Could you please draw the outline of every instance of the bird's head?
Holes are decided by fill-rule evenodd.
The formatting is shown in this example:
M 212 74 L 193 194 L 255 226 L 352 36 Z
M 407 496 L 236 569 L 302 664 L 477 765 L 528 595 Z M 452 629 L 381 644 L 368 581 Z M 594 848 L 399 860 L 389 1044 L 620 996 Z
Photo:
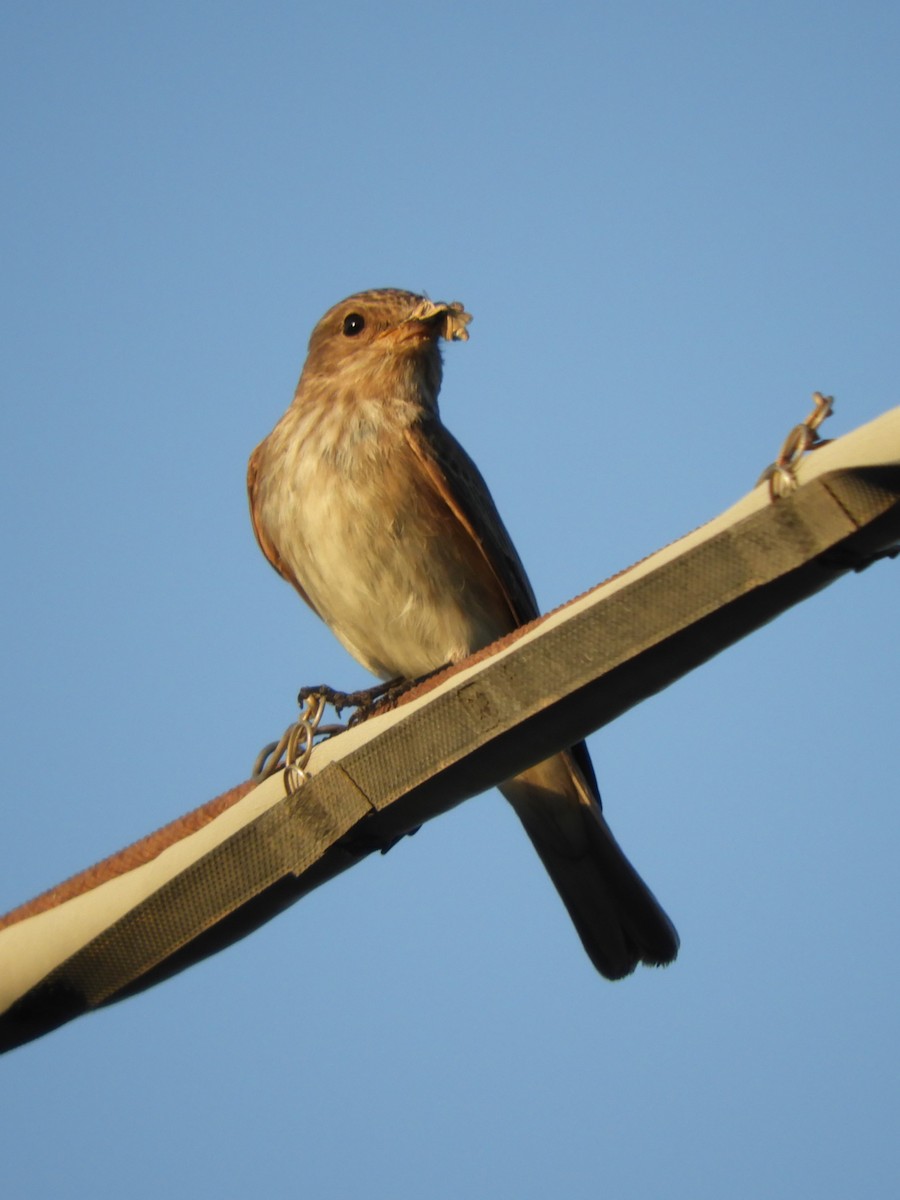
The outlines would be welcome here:
M 329 381 L 336 390 L 363 388 L 383 394 L 416 390 L 431 408 L 435 404 L 442 373 L 440 340 L 468 340 L 467 325 L 471 318 L 460 303 L 433 302 L 425 296 L 398 289 L 377 289 L 354 294 L 330 309 L 317 324 L 310 338 L 308 355 L 299 384 Z

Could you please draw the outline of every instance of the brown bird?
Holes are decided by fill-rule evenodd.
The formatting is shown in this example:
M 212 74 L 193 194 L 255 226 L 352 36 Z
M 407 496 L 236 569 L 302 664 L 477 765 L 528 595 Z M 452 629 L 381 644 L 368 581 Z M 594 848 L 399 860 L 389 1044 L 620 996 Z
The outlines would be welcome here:
M 383 289 L 357 293 L 330 309 L 316 326 L 292 405 L 249 460 L 248 486 L 253 527 L 264 554 L 361 664 L 382 679 L 414 679 L 465 657 L 537 616 L 539 609 L 524 569 L 479 470 L 440 421 L 437 399 L 442 377 L 441 338 L 466 341 L 469 316 L 460 304 L 437 303 L 403 290 Z M 594 773 L 585 744 L 581 743 L 507 781 L 500 789 L 516 811 L 553 881 L 596 968 L 609 979 L 627 976 L 639 962 L 658 965 L 674 960 L 679 944 L 674 927 L 619 847 L 603 817 Z

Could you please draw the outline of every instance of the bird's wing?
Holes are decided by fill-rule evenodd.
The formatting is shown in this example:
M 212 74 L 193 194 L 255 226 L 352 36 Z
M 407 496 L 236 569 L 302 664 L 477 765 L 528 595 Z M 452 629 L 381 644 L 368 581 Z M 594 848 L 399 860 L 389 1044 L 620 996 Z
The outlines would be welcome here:
M 509 609 L 511 630 L 539 616 L 537 602 L 519 556 L 494 504 L 486 483 L 475 465 L 460 445 L 436 419 L 430 418 L 407 429 L 406 436 L 409 445 L 440 501 L 451 513 L 468 535 L 490 572 Z
M 260 497 L 260 469 L 265 441 L 255 448 L 250 458 L 248 466 L 247 483 L 251 522 L 258 543 L 267 560 L 282 577 L 293 586 L 304 601 L 317 615 L 321 616 L 300 584 L 283 560 L 274 544 L 267 535 L 258 518 L 258 514 L 261 508 Z
M 483 477 L 465 451 L 446 429 L 435 422 L 430 430 L 427 422 L 408 428 L 406 436 L 410 446 L 442 502 L 466 531 L 482 556 L 509 608 L 512 628 L 526 623 L 539 615 L 537 602 L 523 565 L 510 536 L 501 519 Z M 571 746 L 571 752 L 599 805 L 600 794 L 593 766 L 585 742 Z

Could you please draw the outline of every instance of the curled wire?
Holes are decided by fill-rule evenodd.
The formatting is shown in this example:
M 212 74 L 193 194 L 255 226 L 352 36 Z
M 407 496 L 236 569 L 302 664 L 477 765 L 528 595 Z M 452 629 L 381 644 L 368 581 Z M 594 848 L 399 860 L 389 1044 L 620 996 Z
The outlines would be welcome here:
M 775 461 L 759 476 L 758 484 L 768 480 L 770 497 L 774 501 L 789 495 L 797 486 L 796 470 L 803 456 L 816 445 L 824 444 L 818 432 L 819 426 L 833 413 L 834 398 L 815 391 L 813 395 L 814 408 L 804 422 L 794 427 L 787 436 Z
M 255 760 L 251 778 L 258 783 L 283 769 L 286 792 L 289 796 L 297 791 L 308 778 L 307 767 L 313 748 L 315 737 L 320 734 L 337 732 L 340 726 L 321 726 L 321 720 L 326 704 L 325 696 L 313 694 L 305 698 L 297 720 L 285 730 L 280 739 L 265 746 Z

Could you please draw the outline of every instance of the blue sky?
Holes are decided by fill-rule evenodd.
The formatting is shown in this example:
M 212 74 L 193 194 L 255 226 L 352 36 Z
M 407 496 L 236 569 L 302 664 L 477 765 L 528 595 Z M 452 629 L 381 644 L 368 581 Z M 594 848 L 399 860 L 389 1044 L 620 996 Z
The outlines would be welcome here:
M 442 414 L 488 478 L 545 608 L 561 602 L 719 512 L 749 489 L 817 388 L 837 396 L 832 437 L 898 404 L 900 11 L 890 3 L 474 5 L 9 3 L 0 14 L 3 161 L 2 564 L 4 794 L 0 909 L 7 909 L 246 777 L 258 747 L 289 723 L 298 684 L 363 685 L 367 677 L 262 560 L 249 529 L 243 479 L 247 456 L 288 404 L 313 324 L 328 306 L 357 288 L 398 285 L 467 304 L 472 341 L 447 348 Z M 0 1155 L 10 1196 L 120 1196 L 243 1196 L 278 1190 L 320 1197 L 829 1197 L 896 1195 L 898 906 L 896 883 L 897 564 L 843 580 L 596 735 L 591 744 L 612 826 L 677 923 L 684 947 L 677 965 L 611 986 L 595 975 L 523 834 L 497 794 L 476 799 L 317 892 L 239 946 L 143 996 L 77 1022 L 5 1059 Z

